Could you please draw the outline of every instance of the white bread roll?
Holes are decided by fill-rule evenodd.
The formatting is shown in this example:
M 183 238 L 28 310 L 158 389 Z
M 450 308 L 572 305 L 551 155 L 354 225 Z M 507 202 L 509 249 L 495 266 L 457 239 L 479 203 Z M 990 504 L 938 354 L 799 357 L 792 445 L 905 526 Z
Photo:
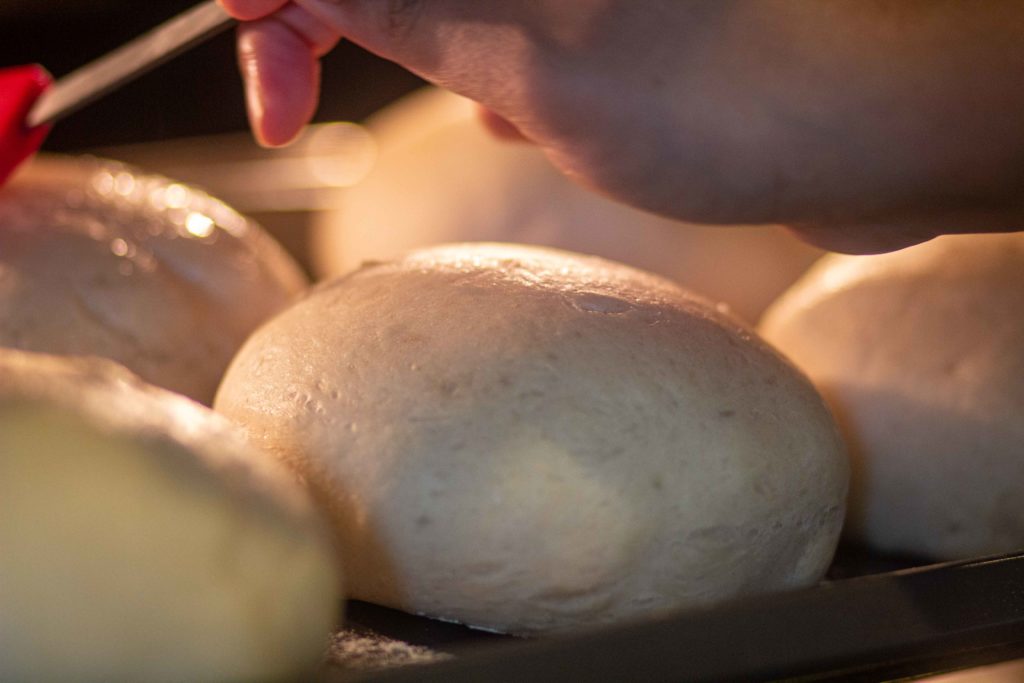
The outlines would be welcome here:
M 5 350 L 0 355 L 0 681 L 294 681 L 317 667 L 339 613 L 339 572 L 327 527 L 291 473 L 263 454 L 256 455 L 224 419 L 185 398 L 146 385 L 118 365 L 101 359 L 69 359 Z
M 118 361 L 148 381 L 209 404 L 223 372 L 237 348 L 258 324 L 291 301 L 306 283 L 292 259 L 256 225 L 204 193 L 157 176 L 143 175 L 116 163 L 85 159 L 40 158 L 20 172 L 10 184 L 0 189 L 0 346 L 64 355 L 97 355 Z
M 1010 551 L 1024 547 L 1024 335 L 1024 234 L 946 236 L 899 252 L 875 256 L 828 256 L 766 313 L 761 332 L 806 371 L 832 403 L 849 437 L 854 463 L 849 535 L 883 551 L 950 559 Z
M 829 565 L 843 517 L 848 467 L 833 419 L 808 381 L 748 329 L 665 280 L 611 262 L 539 248 L 487 244 L 433 247 L 325 284 L 256 332 L 230 366 L 214 407 L 247 428 L 251 438 L 301 472 L 333 511 L 351 594 L 356 598 L 498 631 L 529 633 L 563 630 L 816 582 Z
M 392 259 L 411 249 L 439 243 L 473 241 L 532 243 L 593 254 L 659 273 L 715 301 L 724 301 L 743 319 L 755 322 L 763 309 L 787 287 L 822 253 L 778 227 L 689 226 L 623 206 L 582 188 L 560 175 L 535 146 L 498 141 L 477 122 L 472 102 L 443 90 L 425 89 L 374 115 L 367 126 L 377 146 L 377 160 L 366 178 L 342 194 L 338 211 L 319 214 L 312 233 L 314 267 L 322 276 L 333 277 L 357 268 L 363 261 Z

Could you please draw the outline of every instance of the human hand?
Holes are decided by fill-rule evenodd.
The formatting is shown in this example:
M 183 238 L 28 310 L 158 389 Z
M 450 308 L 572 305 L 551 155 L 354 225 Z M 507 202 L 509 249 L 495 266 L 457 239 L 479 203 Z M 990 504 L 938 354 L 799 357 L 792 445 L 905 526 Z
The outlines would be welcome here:
M 1020 187 L 1024 156 L 1024 91 L 1018 85 L 1024 70 L 1024 6 L 1012 0 L 992 0 L 981 10 L 968 4 L 858 0 L 800 3 L 783 0 L 649 0 L 504 0 L 220 0 L 231 14 L 250 21 L 240 30 L 239 49 L 254 129 L 264 144 L 280 144 L 295 134 L 315 109 L 319 58 L 343 36 L 435 83 L 477 100 L 543 149 L 555 165 L 576 180 L 636 207 L 699 223 L 788 223 L 807 239 L 832 249 L 861 252 L 898 248 L 947 231 L 1014 229 L 1024 216 Z

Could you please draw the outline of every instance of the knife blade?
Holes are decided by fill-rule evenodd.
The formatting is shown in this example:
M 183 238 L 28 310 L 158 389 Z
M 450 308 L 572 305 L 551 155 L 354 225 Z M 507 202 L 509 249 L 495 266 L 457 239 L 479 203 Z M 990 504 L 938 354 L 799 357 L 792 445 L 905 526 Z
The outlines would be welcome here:
M 213 0 L 208 0 L 175 17 L 108 54 L 74 71 L 58 80 L 37 99 L 29 113 L 26 124 L 30 127 L 51 123 L 78 110 L 122 85 L 229 28 L 236 22 Z

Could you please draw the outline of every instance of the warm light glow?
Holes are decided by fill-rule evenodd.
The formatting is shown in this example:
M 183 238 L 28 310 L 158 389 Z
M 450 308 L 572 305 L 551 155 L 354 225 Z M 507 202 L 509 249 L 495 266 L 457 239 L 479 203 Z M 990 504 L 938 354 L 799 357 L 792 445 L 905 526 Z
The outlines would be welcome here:
M 165 193 L 166 191 L 164 187 L 158 185 L 158 186 L 150 190 L 148 196 L 148 200 L 151 206 L 156 209 L 161 210 L 166 207 L 165 200 Z
M 104 171 L 95 175 L 92 183 L 95 190 L 101 195 L 107 195 L 114 191 L 114 178 L 112 174 Z
M 377 149 L 373 138 L 365 128 L 357 124 L 346 122 L 319 125 L 310 131 L 304 141 L 304 147 L 308 171 L 318 183 L 328 187 L 349 187 L 361 181 L 369 172 L 376 161 Z
M 189 203 L 190 194 L 187 188 L 179 184 L 172 184 L 165 189 L 164 196 L 164 204 L 167 208 L 174 209 L 180 209 L 185 207 Z
M 219 200 L 208 196 L 203 196 L 203 211 L 212 220 L 211 233 L 214 226 L 218 227 L 235 237 L 241 239 L 249 229 L 250 225 L 244 217 Z
M 126 197 L 131 195 L 136 185 L 135 179 L 131 173 L 125 172 L 120 172 L 115 177 L 113 187 L 115 192 L 120 195 Z
M 188 233 L 199 238 L 204 238 L 208 237 L 214 232 L 215 226 L 215 222 L 209 217 L 200 213 L 193 212 L 188 214 L 185 220 L 185 227 Z
M 119 257 L 123 257 L 127 255 L 129 250 L 129 247 L 125 239 L 117 238 L 112 240 L 110 245 L 112 253 Z

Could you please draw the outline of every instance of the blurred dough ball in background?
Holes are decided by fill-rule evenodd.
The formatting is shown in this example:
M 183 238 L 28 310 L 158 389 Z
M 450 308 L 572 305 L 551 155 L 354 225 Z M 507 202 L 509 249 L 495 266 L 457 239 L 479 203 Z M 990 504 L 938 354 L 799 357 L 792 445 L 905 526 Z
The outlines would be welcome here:
M 609 258 L 663 275 L 715 301 L 724 301 L 742 318 L 755 322 L 762 310 L 822 253 L 778 227 L 697 226 L 678 223 L 620 205 L 575 185 L 554 169 L 541 152 L 530 144 L 498 141 L 478 122 L 473 102 L 439 89 L 424 89 L 373 116 L 367 125 L 377 144 L 377 161 L 366 178 L 340 194 L 338 210 L 321 213 L 314 221 L 311 234 L 313 268 L 324 278 L 348 272 L 366 261 L 387 260 L 414 248 L 437 243 L 472 241 L 519 242 L 557 247 Z
M 0 189 L 0 345 L 54 354 L 102 356 L 118 361 L 148 381 L 209 404 L 223 372 L 237 348 L 257 325 L 291 301 L 307 284 L 296 263 L 258 226 L 204 193 L 159 176 L 144 175 L 120 164 L 87 158 L 40 157 L 18 173 L 10 184 Z
M 229 681 L 302 680 L 316 668 L 340 613 L 340 574 L 325 523 L 291 473 L 254 449 L 221 417 L 183 397 L 145 384 L 116 363 L 96 358 L 64 358 L 0 349 L 0 681 Z
M 1024 234 L 946 236 L 896 253 L 873 256 L 826 256 L 764 315 L 761 333 L 803 368 L 830 400 L 847 435 L 854 462 L 848 535 L 878 550 L 943 559 L 973 557 L 1024 549 Z

